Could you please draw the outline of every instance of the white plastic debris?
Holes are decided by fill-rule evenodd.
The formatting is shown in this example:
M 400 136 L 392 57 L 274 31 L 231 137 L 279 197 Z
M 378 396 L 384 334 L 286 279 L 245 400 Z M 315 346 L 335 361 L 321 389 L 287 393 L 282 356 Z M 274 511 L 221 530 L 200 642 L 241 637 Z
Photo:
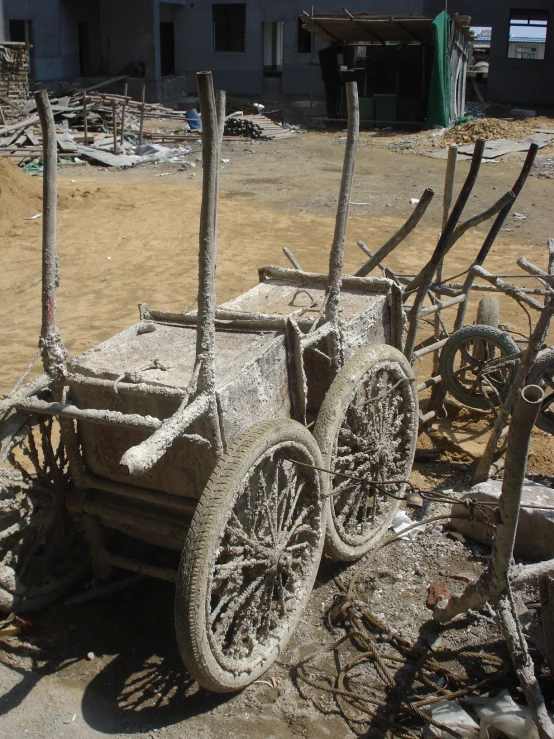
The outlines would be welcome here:
M 413 198 L 410 199 L 410 204 L 415 205 L 417 205 L 419 203 L 419 199 Z
M 257 113 L 261 113 L 261 111 L 266 107 L 262 104 L 258 103 L 254 103 L 253 106 L 259 112 Z
M 410 526 L 414 523 L 403 510 L 397 512 L 391 524 L 391 527 L 395 533 L 399 533 Z M 424 524 L 419 526 L 415 527 L 399 537 L 403 539 L 407 538 L 425 530 L 426 526 Z
M 470 715 L 461 707 L 457 701 L 442 700 L 422 710 L 428 715 L 436 721 L 458 732 L 465 739 L 479 739 L 480 735 L 478 725 Z M 423 731 L 424 739 L 452 739 L 452 734 L 448 732 L 428 724 Z
M 107 256 L 107 260 L 110 261 L 111 261 L 111 256 Z
M 540 739 L 534 722 L 531 717 L 530 711 L 527 706 L 520 706 L 514 702 L 507 690 L 503 690 L 495 698 L 489 699 L 475 698 L 470 701 L 481 722 L 480 739 L 486 739 L 490 736 L 496 736 L 497 732 L 501 732 L 510 739 Z M 497 731 L 489 731 L 492 729 Z
M 221 160 L 223 164 L 227 164 L 231 161 L 228 159 L 223 159 Z
M 30 217 L 25 217 L 25 220 L 29 221 L 34 220 L 35 220 L 41 217 L 41 214 L 39 213 Z
M 86 657 L 88 661 L 92 661 L 95 659 L 95 655 L 93 651 L 87 653 Z
M 513 218 L 517 220 L 526 220 L 526 216 L 525 215 L 520 213 L 514 212 L 513 214 Z

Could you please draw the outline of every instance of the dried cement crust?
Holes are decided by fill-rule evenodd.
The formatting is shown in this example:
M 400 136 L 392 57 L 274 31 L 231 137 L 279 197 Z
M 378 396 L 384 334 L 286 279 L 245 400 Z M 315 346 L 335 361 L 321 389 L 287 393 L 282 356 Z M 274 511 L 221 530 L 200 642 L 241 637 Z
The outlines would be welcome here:
M 284 649 L 296 626 L 313 586 L 323 547 L 325 523 L 321 493 L 321 473 L 295 462 L 322 467 L 321 454 L 311 434 L 300 424 L 288 418 L 260 422 L 237 441 L 216 467 L 203 493 L 192 521 L 182 557 L 175 602 L 176 633 L 181 655 L 189 672 L 203 687 L 218 692 L 231 692 L 241 689 L 265 672 Z
M 329 389 L 318 416 L 314 434 L 322 452 L 326 468 L 358 477 L 366 476 L 369 480 L 404 479 L 409 477 L 415 453 L 418 427 L 418 408 L 417 395 L 411 367 L 401 352 L 387 345 L 373 345 L 360 351 L 346 363 Z M 399 506 L 399 501 L 381 494 L 378 487 L 337 476 L 329 482 L 329 488 L 339 491 L 344 488 L 344 492 L 327 499 L 327 527 L 325 551 L 332 558 L 344 561 L 356 560 L 374 546 L 387 530 Z M 388 490 L 396 496 L 402 496 L 403 484 L 394 484 L 380 490 Z

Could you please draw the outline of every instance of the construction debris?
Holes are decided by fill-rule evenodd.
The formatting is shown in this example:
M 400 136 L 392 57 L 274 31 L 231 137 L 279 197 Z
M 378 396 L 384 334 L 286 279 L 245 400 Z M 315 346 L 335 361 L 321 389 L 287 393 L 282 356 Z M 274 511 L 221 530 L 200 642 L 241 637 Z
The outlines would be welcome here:
M 224 133 L 230 136 L 241 136 L 256 139 L 278 139 L 289 138 L 295 135 L 294 129 L 288 128 L 284 128 L 263 115 L 245 115 L 237 113 L 238 114 L 232 114 L 226 118 Z

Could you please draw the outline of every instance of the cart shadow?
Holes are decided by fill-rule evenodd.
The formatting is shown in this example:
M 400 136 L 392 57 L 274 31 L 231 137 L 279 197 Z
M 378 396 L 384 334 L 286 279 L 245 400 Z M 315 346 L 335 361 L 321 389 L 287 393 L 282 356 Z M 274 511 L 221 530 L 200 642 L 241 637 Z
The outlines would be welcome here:
M 68 683 L 83 690 L 81 705 L 83 719 L 90 728 L 105 734 L 127 734 L 142 733 L 172 725 L 211 710 L 229 700 L 233 696 L 214 694 L 199 687 L 183 666 L 176 643 L 173 619 L 174 587 L 166 582 L 145 580 L 134 587 L 101 600 L 78 606 L 56 605 L 35 616 L 33 633 L 20 639 L 3 642 L 1 662 L 20 675 L 20 680 L 0 697 L 0 717 L 23 703 L 42 679 L 58 674 Z M 23 659 L 31 657 L 32 667 Z M 90 661 L 86 658 L 91 652 L 95 655 Z

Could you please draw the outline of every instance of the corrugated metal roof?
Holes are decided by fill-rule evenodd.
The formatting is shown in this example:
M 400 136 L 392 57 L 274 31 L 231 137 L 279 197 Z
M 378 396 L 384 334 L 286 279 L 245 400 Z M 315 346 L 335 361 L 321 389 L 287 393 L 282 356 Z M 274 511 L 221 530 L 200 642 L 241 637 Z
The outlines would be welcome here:
M 319 38 L 328 43 L 339 42 L 344 44 L 367 43 L 416 43 L 433 44 L 433 33 L 432 28 L 433 16 L 420 16 L 415 14 L 407 16 L 394 16 L 376 15 L 369 13 L 362 13 L 352 14 L 347 11 L 343 13 L 314 14 L 312 17 L 308 14 L 301 16 L 304 28 L 316 34 Z M 451 16 L 451 18 L 462 31 L 467 38 L 471 40 L 471 33 L 469 28 L 470 16 Z
M 509 43 L 532 43 L 538 45 L 547 43 L 545 39 L 539 39 L 531 37 L 509 37 Z

